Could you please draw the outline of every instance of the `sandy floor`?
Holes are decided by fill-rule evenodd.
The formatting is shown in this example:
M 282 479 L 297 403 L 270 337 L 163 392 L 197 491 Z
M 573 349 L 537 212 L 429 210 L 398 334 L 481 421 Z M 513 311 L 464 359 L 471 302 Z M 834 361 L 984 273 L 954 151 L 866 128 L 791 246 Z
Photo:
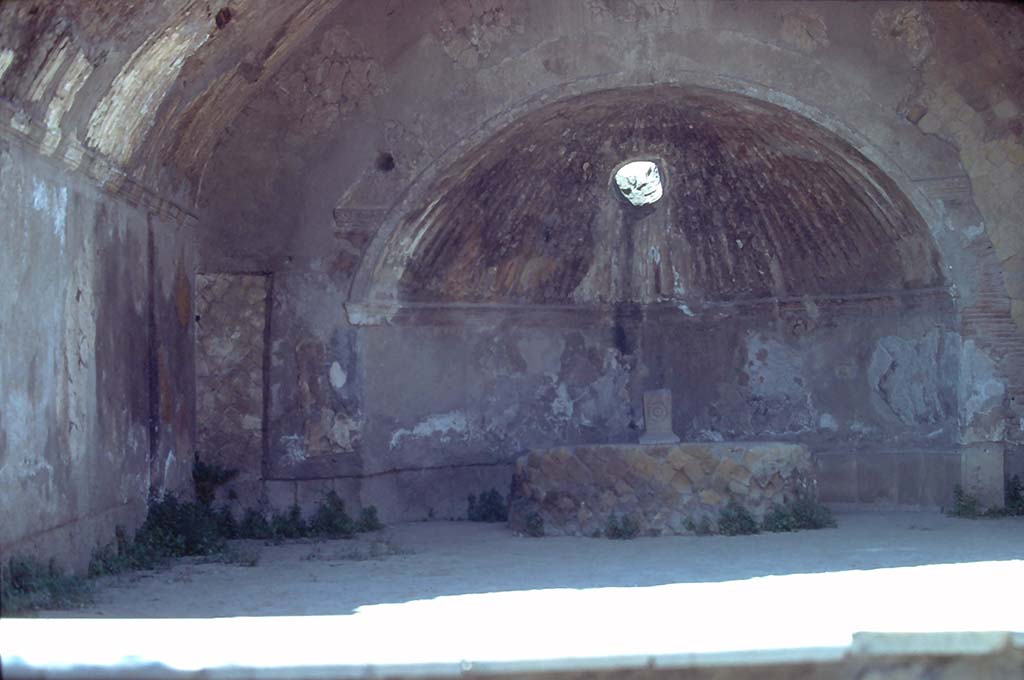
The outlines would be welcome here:
M 43 614 L 52 617 L 231 617 L 244 616 L 347 615 L 364 606 L 425 600 L 445 596 L 559 589 L 591 589 L 737 581 L 769 576 L 874 570 L 887 568 L 1024 560 L 1024 519 L 962 520 L 927 512 L 840 513 L 838 529 L 738 537 L 664 537 L 617 541 L 583 538 L 519 538 L 502 525 L 438 522 L 398 525 L 354 541 L 292 542 L 276 546 L 247 541 L 244 549 L 259 552 L 257 566 L 183 561 L 166 570 L 102 579 L 94 605 L 84 609 Z M 971 586 L 951 583 L 948 588 Z
M 90 609 L 47 614 L 49 618 L 0 620 L 0 652 L 10 670 L 91 666 L 119 670 L 125 678 L 147 667 L 180 673 L 217 668 L 228 677 L 250 677 L 259 669 L 327 668 L 337 676 L 358 677 L 421 674 L 460 676 L 466 669 L 517 672 L 537 668 L 678 665 L 743 659 L 837 660 L 865 639 L 859 632 L 914 633 L 1024 631 L 1024 519 L 958 520 L 931 513 L 843 513 L 835 530 L 737 537 L 669 537 L 618 541 L 578 538 L 519 538 L 503 526 L 437 522 L 400 525 L 358 540 L 259 546 L 258 566 L 184 562 L 164 571 L 105 579 Z M 938 645 L 946 653 L 964 643 L 940 634 Z M 1005 635 L 993 644 L 993 649 L 1006 649 Z

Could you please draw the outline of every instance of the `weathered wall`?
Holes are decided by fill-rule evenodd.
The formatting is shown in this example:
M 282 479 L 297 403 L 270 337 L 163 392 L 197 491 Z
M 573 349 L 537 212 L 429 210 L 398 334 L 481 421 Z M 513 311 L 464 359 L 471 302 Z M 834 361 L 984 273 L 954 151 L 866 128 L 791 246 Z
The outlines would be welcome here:
M 0 323 L 3 351 L 0 355 L 0 517 L 0 554 L 31 553 L 83 568 L 95 546 L 111 541 L 115 525 L 136 526 L 144 516 L 149 493 L 185 489 L 190 481 L 192 438 L 191 397 L 191 247 L 177 223 L 153 216 L 97 189 L 93 184 L 14 139 L 0 138 L 0 273 Z
M 375 290 L 503 303 L 564 301 L 577 270 L 550 268 L 544 256 L 574 240 L 542 223 L 477 224 L 466 209 L 422 230 L 437 252 L 419 251 L 409 272 L 386 256 L 404 252 L 402 240 L 443 179 L 476 160 L 469 154 L 482 143 L 557 101 L 604 90 L 672 85 L 743 95 L 781 107 L 783 128 L 793 114 L 824 128 L 878 168 L 882 193 L 899 193 L 921 216 L 930 240 L 874 239 L 857 221 L 856 238 L 837 238 L 840 223 L 793 222 L 787 215 L 828 213 L 792 207 L 800 192 L 780 191 L 773 208 L 798 260 L 805 233 L 817 233 L 804 266 L 755 276 L 757 258 L 736 243 L 705 244 L 700 264 L 715 284 L 782 297 L 813 291 L 840 295 L 867 282 L 835 270 L 852 257 L 871 258 L 871 245 L 901 267 L 885 267 L 878 280 L 906 282 L 914 278 L 947 287 L 955 308 L 920 311 L 880 303 L 829 330 L 814 322 L 801 341 L 788 335 L 785 300 L 774 313 L 751 312 L 748 328 L 717 320 L 714 352 L 741 376 L 755 346 L 821 377 L 842 347 L 856 355 L 855 370 L 867 372 L 848 408 L 821 396 L 841 383 L 813 392 L 817 433 L 845 497 L 868 501 L 920 497 L 919 480 L 900 492 L 891 478 L 951 480 L 951 445 L 963 452 L 969 475 L 987 474 L 1006 454 L 1007 469 L 1024 470 L 1024 344 L 1021 277 L 1024 96 L 1021 53 L 1024 13 L 1012 3 L 610 1 L 606 0 L 366 3 L 343 0 L 234 0 L 227 16 L 200 0 L 175 0 L 152 6 L 126 2 L 24 1 L 0 6 L 0 122 L 114 193 L 166 215 L 186 218 L 182 204 L 201 214 L 199 258 L 203 272 L 273 272 L 267 395 L 267 494 L 304 503 L 327 484 L 356 499 L 365 473 L 367 490 L 385 484 L 388 434 L 414 428 L 434 411 L 408 411 L 408 422 L 388 422 L 386 363 L 437 351 L 473 363 L 479 341 L 498 336 L 501 323 L 472 318 L 462 338 L 449 338 L 448 323 L 381 326 L 395 310 L 341 306 L 371 302 Z M 173 399 L 190 381 L 190 347 L 158 342 L 150 357 L 150 405 L 161 416 L 150 432 L 162 462 L 181 452 L 191 407 Z M 632 273 L 637 297 L 618 295 L 611 279 L 582 287 L 575 301 L 655 300 L 670 278 L 638 249 Z M 753 408 L 766 400 L 738 381 L 726 395 L 707 387 L 708 399 L 728 403 L 743 432 L 791 430 Z M 154 227 L 149 270 L 157 302 L 185 279 L 169 261 L 180 258 L 171 231 Z M 174 306 L 152 305 L 149 323 L 159 337 L 170 337 L 185 325 Z M 853 425 L 871 407 L 881 430 L 870 457 Z M 506 206 L 509 217 L 544 217 L 542 191 Z M 783 166 L 814 164 L 803 144 L 782 145 Z M 722 425 L 712 413 L 686 408 L 704 430 Z M 615 348 L 584 324 L 578 329 L 590 347 Z M 481 244 L 469 259 L 448 258 L 460 241 Z M 650 346 L 669 347 L 655 323 L 641 335 Z M 478 372 L 464 393 L 468 404 L 492 373 Z M 938 388 L 906 391 L 919 373 Z M 947 380 L 950 347 L 958 348 L 955 379 Z M 949 424 L 946 398 L 955 387 L 955 427 Z M 712 146 L 700 147 L 706 163 L 725 158 Z M 499 193 L 504 171 L 498 168 L 485 186 Z M 380 288 L 382 270 L 406 277 Z M 488 269 L 496 263 L 503 277 L 493 289 Z M 438 436 L 425 448 L 448 456 Z M 551 330 L 542 342 L 556 345 L 563 331 Z M 609 246 L 596 241 L 592 253 L 609 256 Z M 934 424 L 941 441 L 920 439 Z M 733 259 L 738 281 L 722 276 Z M 641 388 L 639 358 L 630 378 Z M 798 181 L 814 172 L 777 175 Z M 773 203 L 771 190 L 752 203 Z M 163 462 L 149 471 L 159 480 Z
M 197 453 L 202 461 L 238 471 L 238 475 L 219 491 L 220 496 L 237 498 L 243 505 L 255 506 L 262 497 L 264 442 L 265 337 L 267 328 L 267 277 L 263 275 L 200 275 L 196 279 L 196 385 Z

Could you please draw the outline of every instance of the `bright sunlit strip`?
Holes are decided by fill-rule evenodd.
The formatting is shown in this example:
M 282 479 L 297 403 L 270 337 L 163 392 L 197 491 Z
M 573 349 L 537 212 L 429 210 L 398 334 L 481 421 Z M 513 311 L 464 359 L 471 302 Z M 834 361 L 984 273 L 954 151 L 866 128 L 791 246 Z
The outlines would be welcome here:
M 0 651 L 8 667 L 65 668 L 76 665 L 112 666 L 157 663 L 181 670 L 235 666 L 270 668 L 313 666 L 351 667 L 362 672 L 367 665 L 414 667 L 440 663 L 457 671 L 460 663 L 501 662 L 540 662 L 571 658 L 580 662 L 615 657 L 737 653 L 758 650 L 808 650 L 849 646 L 854 632 L 1024 631 L 1024 610 L 1008 604 L 1007 595 L 1018 591 L 1024 572 L 1024 562 L 1015 560 L 762 577 L 744 580 L 625 588 L 559 589 L 471 594 L 361 607 L 353 614 L 334 616 L 151 620 L 0 620 Z

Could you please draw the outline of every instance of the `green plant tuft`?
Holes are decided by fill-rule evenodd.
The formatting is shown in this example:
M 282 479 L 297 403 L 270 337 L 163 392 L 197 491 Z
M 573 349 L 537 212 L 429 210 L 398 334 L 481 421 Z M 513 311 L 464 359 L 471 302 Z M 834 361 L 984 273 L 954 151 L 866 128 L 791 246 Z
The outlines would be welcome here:
M 480 496 L 470 495 L 468 499 L 467 517 L 469 521 L 480 522 L 504 522 L 508 520 L 508 505 L 506 499 L 493 487 L 491 490 L 483 492 Z
M 767 532 L 790 532 L 802 530 L 811 530 L 836 527 L 837 523 L 831 510 L 810 495 L 801 493 L 792 501 L 781 504 L 776 504 L 766 513 L 761 529 Z
M 1014 475 L 1005 481 L 1005 506 L 1006 514 L 1013 516 L 1024 516 L 1024 485 L 1018 475 Z
M 302 516 L 301 508 L 297 504 L 293 504 L 288 511 L 281 513 L 274 512 L 271 517 L 270 523 L 273 537 L 277 540 L 303 538 L 308 536 L 308 527 Z
M 965 518 L 978 518 L 981 514 L 980 504 L 977 497 L 967 492 L 958 483 L 954 488 L 954 502 L 953 506 L 947 513 L 948 515 Z
M 259 551 L 251 546 L 228 545 L 228 538 L 275 539 L 316 537 L 349 538 L 357 531 L 374 531 L 382 528 L 375 506 L 364 508 L 357 523 L 345 512 L 343 500 L 331 490 L 320 502 L 309 524 L 304 521 L 299 505 L 293 505 L 287 512 L 273 514 L 269 522 L 263 513 L 251 508 L 246 511 L 241 522 L 236 521 L 228 507 L 215 508 L 204 502 L 183 502 L 171 494 L 150 502 L 146 520 L 131 539 L 122 526 L 116 529 L 114 542 L 94 550 L 87 572 L 89 577 L 115 574 L 130 570 L 153 569 L 176 557 L 202 556 L 214 561 L 250 566 L 258 563 Z M 26 557 L 15 557 L 0 565 L 0 609 L 4 615 L 36 609 L 66 607 L 88 599 L 87 581 L 84 577 L 64 576 L 52 562 L 47 566 Z
M 525 525 L 524 529 L 527 536 L 534 537 L 543 537 L 546 533 L 543 519 L 538 512 L 530 512 L 525 519 Z
M 719 533 L 730 536 L 737 535 L 757 534 L 760 530 L 758 524 L 749 511 L 734 499 L 731 499 L 721 511 L 718 522 Z
M 620 517 L 613 515 L 608 518 L 605 531 L 605 536 L 610 539 L 627 540 L 632 539 L 638 536 L 640 529 L 639 523 L 634 517 L 627 515 Z
M 359 519 L 356 523 L 356 531 L 361 533 L 377 531 L 385 527 L 379 520 L 377 508 L 371 504 L 361 510 Z
M 318 505 L 309 524 L 309 534 L 320 537 L 333 538 L 351 538 L 357 529 L 356 524 L 345 510 L 344 502 L 335 491 L 330 490 L 324 496 Z
M 238 474 L 238 469 L 229 469 L 214 463 L 204 463 L 197 453 L 193 465 L 192 474 L 197 501 L 202 505 L 209 506 L 213 503 L 217 489 L 235 478 Z
M 61 609 L 85 604 L 90 601 L 91 591 L 88 582 L 82 577 L 64 574 L 52 559 L 46 564 L 28 557 L 12 557 L 5 563 L 0 563 L 0 617 L 9 616 L 20 613 L 45 609 Z
M 712 524 L 709 518 L 705 516 L 700 521 L 695 523 L 692 519 L 687 519 L 684 525 L 687 530 L 698 536 L 703 536 L 712 535 L 714 531 Z

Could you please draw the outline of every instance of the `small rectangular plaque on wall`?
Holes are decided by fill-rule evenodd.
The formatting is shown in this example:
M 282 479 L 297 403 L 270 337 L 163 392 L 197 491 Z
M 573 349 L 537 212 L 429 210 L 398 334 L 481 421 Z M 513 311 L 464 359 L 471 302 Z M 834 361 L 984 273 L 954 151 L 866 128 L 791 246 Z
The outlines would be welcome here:
M 669 444 L 681 442 L 679 438 L 673 431 L 672 422 L 672 406 L 671 391 L 667 389 L 645 391 L 643 398 L 644 402 L 644 414 L 645 432 L 640 436 L 639 443 L 644 444 Z

